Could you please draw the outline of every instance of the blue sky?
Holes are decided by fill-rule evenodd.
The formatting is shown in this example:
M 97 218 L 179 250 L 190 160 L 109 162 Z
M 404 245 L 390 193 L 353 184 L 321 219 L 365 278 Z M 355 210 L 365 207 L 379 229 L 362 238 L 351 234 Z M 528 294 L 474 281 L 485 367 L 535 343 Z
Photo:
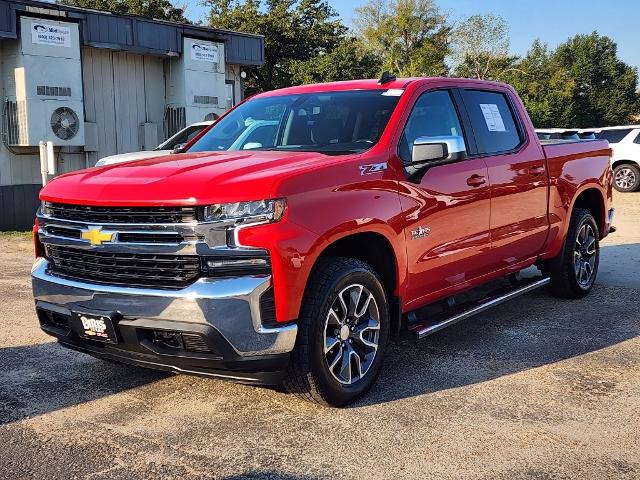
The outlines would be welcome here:
M 636 0 L 618 0 L 605 2 L 593 0 L 436 0 L 437 4 L 455 20 L 474 14 L 491 12 L 502 16 L 509 24 L 512 54 L 524 54 L 536 37 L 554 47 L 577 33 L 590 33 L 595 30 L 610 37 L 617 42 L 620 58 L 629 64 L 640 68 L 640 2 Z M 350 24 L 354 14 L 354 9 L 367 2 L 365 0 L 329 0 L 330 4 L 335 8 L 346 23 Z M 205 11 L 198 4 L 198 0 L 192 0 L 188 2 L 187 16 L 195 20 L 200 19 Z

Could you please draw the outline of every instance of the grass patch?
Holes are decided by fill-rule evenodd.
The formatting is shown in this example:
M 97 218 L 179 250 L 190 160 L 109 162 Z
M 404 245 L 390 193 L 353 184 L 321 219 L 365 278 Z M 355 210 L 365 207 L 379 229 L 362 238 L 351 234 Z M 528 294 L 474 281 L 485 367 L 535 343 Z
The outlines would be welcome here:
M 26 238 L 30 238 L 32 235 L 32 231 L 28 230 L 29 231 L 0 231 L 0 236 L 17 236 Z

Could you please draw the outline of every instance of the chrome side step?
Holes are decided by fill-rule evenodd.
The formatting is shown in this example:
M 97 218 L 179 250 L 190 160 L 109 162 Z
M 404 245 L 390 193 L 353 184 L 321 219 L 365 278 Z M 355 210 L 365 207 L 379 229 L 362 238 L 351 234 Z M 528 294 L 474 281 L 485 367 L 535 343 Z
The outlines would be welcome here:
M 412 326 L 409 330 L 419 339 L 423 338 L 445 328 L 496 306 L 548 284 L 551 279 L 547 277 L 526 282 L 507 291 L 496 296 L 485 298 L 474 304 L 469 308 L 459 311 L 448 317 L 441 320 L 436 318 L 433 323 L 426 324 L 426 322 Z M 451 315 L 451 311 L 447 313 Z

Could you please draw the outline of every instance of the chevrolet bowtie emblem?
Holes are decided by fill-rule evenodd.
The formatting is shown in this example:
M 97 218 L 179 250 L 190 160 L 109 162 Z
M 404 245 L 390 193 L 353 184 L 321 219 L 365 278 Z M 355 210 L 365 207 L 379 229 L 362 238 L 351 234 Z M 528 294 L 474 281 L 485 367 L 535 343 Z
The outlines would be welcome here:
M 88 241 L 93 245 L 100 245 L 105 242 L 111 242 L 114 238 L 116 232 L 110 231 L 103 231 L 102 227 L 96 226 L 91 226 L 86 229 L 82 230 L 81 234 L 81 238 Z

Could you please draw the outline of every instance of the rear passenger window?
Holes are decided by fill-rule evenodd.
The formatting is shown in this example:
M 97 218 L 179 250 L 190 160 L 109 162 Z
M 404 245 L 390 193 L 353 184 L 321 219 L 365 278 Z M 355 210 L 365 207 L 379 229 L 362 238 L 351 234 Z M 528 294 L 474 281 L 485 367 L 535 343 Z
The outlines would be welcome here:
M 634 141 L 634 143 L 639 144 L 640 144 L 640 132 L 639 132 Z
M 514 149 L 522 143 L 523 139 L 515 118 L 505 95 L 501 93 L 473 90 L 463 90 L 462 94 L 470 117 L 476 140 L 479 153 L 484 154 L 490 154 L 509 151 Z

